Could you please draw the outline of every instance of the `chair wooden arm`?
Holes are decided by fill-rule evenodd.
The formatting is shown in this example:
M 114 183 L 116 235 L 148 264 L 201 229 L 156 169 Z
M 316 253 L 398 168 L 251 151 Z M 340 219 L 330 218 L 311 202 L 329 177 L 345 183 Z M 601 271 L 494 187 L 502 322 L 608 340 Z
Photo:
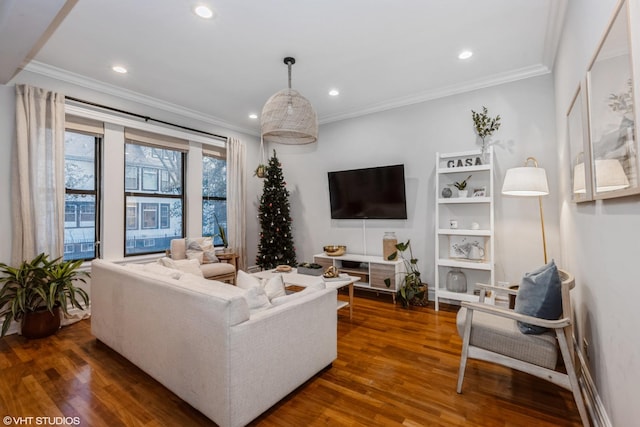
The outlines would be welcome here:
M 491 291 L 505 293 L 512 295 L 517 295 L 518 291 L 518 289 L 511 289 L 507 287 L 502 287 L 481 283 L 476 283 L 475 286 L 476 288 L 483 289 L 486 291 Z
M 567 327 L 571 324 L 571 320 L 568 318 L 563 318 L 556 320 L 551 320 L 543 319 L 518 313 L 512 310 L 492 305 L 472 302 L 462 302 L 461 304 L 469 310 L 475 310 L 502 317 L 526 323 L 545 328 L 556 329 Z

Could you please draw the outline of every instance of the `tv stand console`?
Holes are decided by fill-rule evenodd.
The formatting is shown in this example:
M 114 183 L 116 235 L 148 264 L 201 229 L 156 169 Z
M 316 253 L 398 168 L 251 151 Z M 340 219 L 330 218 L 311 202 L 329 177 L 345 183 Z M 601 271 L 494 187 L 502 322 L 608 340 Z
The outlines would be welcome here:
M 335 266 L 340 272 L 359 277 L 359 281 L 355 282 L 354 286 L 358 288 L 377 292 L 390 293 L 395 304 L 395 297 L 399 285 L 402 281 L 401 273 L 405 272 L 402 260 L 390 261 L 383 259 L 383 257 L 354 254 L 347 254 L 339 256 L 331 256 L 321 253 L 314 256 L 314 262 L 323 266 L 323 270 L 331 266 Z M 386 278 L 390 278 L 390 287 L 387 287 L 384 281 Z

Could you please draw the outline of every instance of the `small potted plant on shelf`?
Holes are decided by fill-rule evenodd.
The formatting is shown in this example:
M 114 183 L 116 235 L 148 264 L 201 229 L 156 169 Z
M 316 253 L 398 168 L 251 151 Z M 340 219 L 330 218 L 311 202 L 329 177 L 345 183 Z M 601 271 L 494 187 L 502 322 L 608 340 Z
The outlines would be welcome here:
M 413 256 L 409 239 L 407 242 L 401 242 L 395 245 L 396 251 L 387 257 L 390 262 L 401 258 L 404 264 L 405 270 L 402 274 L 402 278 L 396 296 L 401 302 L 404 309 L 411 305 L 418 306 L 426 306 L 428 302 L 428 298 L 427 285 L 422 283 L 420 277 L 420 272 L 417 265 L 417 259 Z M 385 278 L 384 282 L 388 289 L 391 285 L 391 278 Z M 405 258 L 404 253 L 409 251 L 409 259 Z
M 471 178 L 472 175 L 469 175 L 467 178 L 461 181 L 454 182 L 453 184 L 448 184 L 458 189 L 458 197 L 467 197 L 468 193 L 468 190 L 466 190 L 468 183 L 467 181 Z
M 481 155 L 483 162 L 486 162 L 486 154 L 488 146 L 486 139 L 492 135 L 496 131 L 500 128 L 500 114 L 493 118 L 488 116 L 488 110 L 484 105 L 480 113 L 471 110 L 474 127 L 476 133 L 482 142 Z
M 22 335 L 28 338 L 41 338 L 54 334 L 60 326 L 61 311 L 68 315 L 68 304 L 81 310 L 87 307 L 89 303 L 89 298 L 86 291 L 73 285 L 77 281 L 86 283 L 85 277 L 89 277 L 89 273 L 77 270 L 82 265 L 82 260 L 61 261 L 61 257 L 50 261 L 47 254 L 41 253 L 30 261 L 23 261 L 19 267 L 12 267 L 0 262 L 0 283 L 2 287 L 0 291 L 0 318 L 4 317 L 0 336 L 4 336 L 13 321 L 20 321 L 22 325 Z M 83 300 L 84 308 L 79 300 L 78 295 Z

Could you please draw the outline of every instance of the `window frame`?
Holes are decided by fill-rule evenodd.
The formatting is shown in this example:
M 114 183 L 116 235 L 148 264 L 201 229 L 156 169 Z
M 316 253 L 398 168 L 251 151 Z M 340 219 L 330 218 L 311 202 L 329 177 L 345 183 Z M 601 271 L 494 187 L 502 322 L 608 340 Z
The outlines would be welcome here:
M 139 186 L 137 191 L 124 190 L 124 209 L 125 223 L 123 241 L 123 257 L 128 257 L 164 253 L 165 249 L 158 251 L 136 251 L 136 240 L 143 240 L 143 247 L 151 247 L 147 244 L 150 239 L 154 240 L 159 236 L 148 237 L 142 236 L 138 238 L 134 237 L 127 239 L 127 232 L 134 230 L 150 230 L 168 229 L 172 226 L 169 219 L 169 227 L 160 227 L 161 221 L 161 205 L 166 204 L 161 201 L 155 203 L 147 201 L 135 201 L 137 212 L 137 229 L 127 228 L 126 220 L 127 216 L 127 206 L 134 203 L 127 203 L 128 198 L 144 198 L 173 199 L 181 201 L 181 229 L 183 238 L 186 227 L 186 194 L 187 184 L 186 180 L 187 152 L 170 146 L 153 145 L 134 139 L 125 139 L 125 144 L 131 144 L 149 147 L 153 148 L 150 158 L 160 158 L 158 150 L 170 150 L 181 164 L 181 194 L 162 193 L 160 178 L 163 169 L 156 168 L 139 165 L 131 166 L 127 164 L 127 155 L 123 156 L 124 167 L 134 167 L 138 168 Z M 156 208 L 156 227 L 144 227 L 143 205 L 154 204 Z M 156 185 L 156 190 L 144 190 L 144 169 L 155 169 Z M 127 252 L 133 248 L 133 253 Z
M 65 134 L 68 132 L 93 137 L 94 143 L 94 181 L 93 190 L 77 189 L 73 189 L 65 187 L 65 217 L 63 223 L 63 229 L 66 230 L 66 202 L 67 195 L 89 196 L 93 196 L 95 201 L 94 226 L 94 256 L 90 258 L 74 258 L 74 260 L 92 261 L 90 260 L 101 258 L 102 254 L 101 245 L 102 215 L 102 175 L 103 147 L 104 135 L 83 131 L 69 127 L 65 127 Z M 74 205 L 75 219 L 75 228 L 91 228 L 82 225 L 81 216 L 79 205 Z M 66 251 L 66 245 L 75 245 L 75 242 L 64 242 Z M 66 150 L 65 152 L 65 166 L 66 164 Z M 67 252 L 63 251 L 63 260 L 65 254 Z
M 205 202 L 224 202 L 227 207 L 227 197 L 215 196 L 206 196 L 202 194 L 202 215 L 204 218 L 204 210 Z M 228 167 L 227 160 L 225 156 L 218 155 L 210 153 L 203 151 L 202 156 L 202 162 L 204 163 L 205 157 L 216 159 L 220 159 L 224 160 L 227 167 Z M 222 247 L 223 244 L 215 245 L 215 236 L 217 231 L 214 224 L 214 232 L 212 236 L 212 240 L 214 243 L 215 247 Z M 201 193 L 205 193 L 204 192 L 204 167 L 203 169 L 203 175 L 201 179 Z M 228 237 L 228 231 L 225 223 L 224 231 Z M 228 175 L 225 176 L 225 180 L 228 179 Z M 204 222 L 202 218 L 200 222 Z M 204 229 L 203 234 L 204 236 Z

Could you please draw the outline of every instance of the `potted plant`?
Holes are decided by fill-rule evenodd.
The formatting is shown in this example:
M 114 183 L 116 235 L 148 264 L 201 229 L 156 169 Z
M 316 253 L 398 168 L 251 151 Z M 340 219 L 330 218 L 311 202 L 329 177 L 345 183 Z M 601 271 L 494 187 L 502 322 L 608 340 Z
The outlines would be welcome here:
M 468 190 L 466 190 L 467 185 L 468 185 L 467 181 L 471 178 L 472 175 L 469 175 L 467 178 L 461 181 L 454 182 L 453 184 L 448 184 L 455 187 L 458 189 L 458 197 L 467 197 Z
M 214 212 L 214 217 L 218 231 L 214 236 L 219 236 L 221 239 L 226 252 L 227 249 L 229 244 L 227 238 L 225 230 L 221 225 L 218 220 L 217 216 Z
M 413 256 L 409 239 L 406 243 L 401 242 L 395 245 L 397 250 L 386 258 L 391 261 L 399 258 L 403 260 L 405 269 L 396 297 L 402 304 L 406 309 L 409 305 L 423 306 L 428 304 L 427 285 L 422 283 L 420 277 L 420 272 L 417 265 L 417 260 Z M 384 282 L 388 289 L 391 285 L 391 278 L 385 278 Z M 409 259 L 404 257 L 405 251 L 409 251 Z
M 259 178 L 264 178 L 266 175 L 267 166 L 263 164 L 259 164 L 255 170 L 254 172 L 254 176 L 256 176 Z
M 12 267 L 0 262 L 0 283 L 2 287 L 0 291 L 0 317 L 4 317 L 0 336 L 4 336 L 8 330 L 12 321 L 22 321 L 22 334 L 27 338 L 38 338 L 47 336 L 56 332 L 60 325 L 60 309 L 64 314 L 68 314 L 68 305 L 83 310 L 89 305 L 89 298 L 86 291 L 74 285 L 75 280 L 86 283 L 85 277 L 89 277 L 89 273 L 84 271 L 77 271 L 83 260 L 67 261 L 61 261 L 61 257 L 50 261 L 47 254 L 41 253 L 30 261 L 23 261 L 19 267 Z M 78 296 L 83 300 L 84 308 L 78 299 Z
M 484 162 L 488 146 L 485 139 L 491 135 L 500 128 L 500 114 L 493 118 L 488 116 L 488 109 L 483 105 L 481 114 L 471 110 L 474 124 L 475 132 L 482 141 L 482 148 L 481 155 Z

